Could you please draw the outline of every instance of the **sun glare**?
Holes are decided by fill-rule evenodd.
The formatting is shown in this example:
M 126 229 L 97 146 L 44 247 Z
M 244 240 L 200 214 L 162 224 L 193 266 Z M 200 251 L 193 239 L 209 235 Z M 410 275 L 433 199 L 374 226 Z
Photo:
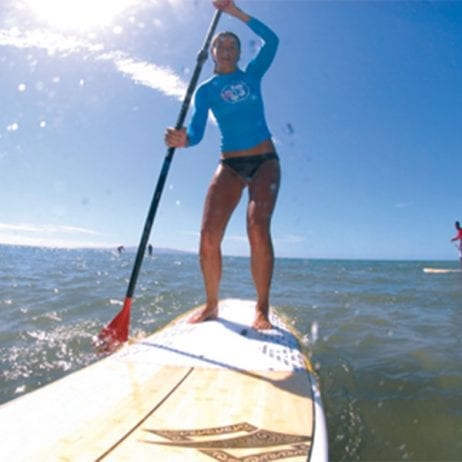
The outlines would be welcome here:
M 103 28 L 111 25 L 116 17 L 125 10 L 139 2 L 139 0 L 25 0 L 26 8 L 32 11 L 39 20 L 47 22 L 51 26 L 61 29 L 76 30 L 86 30 L 98 28 Z

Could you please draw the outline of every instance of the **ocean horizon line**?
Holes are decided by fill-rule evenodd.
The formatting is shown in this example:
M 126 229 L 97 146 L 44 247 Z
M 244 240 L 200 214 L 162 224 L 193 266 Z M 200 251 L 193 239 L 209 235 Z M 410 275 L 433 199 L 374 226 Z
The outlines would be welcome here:
M 458 259 L 440 258 L 394 258 L 384 257 L 380 258 L 376 257 L 333 257 L 311 256 L 298 257 L 292 256 L 280 256 L 276 255 L 275 260 L 300 260 L 323 261 L 353 261 L 376 262 L 412 262 L 421 263 L 425 262 L 440 263 L 451 263 L 458 264 Z M 139 248 L 135 245 L 119 246 L 115 245 L 85 246 L 67 246 L 36 245 L 15 243 L 13 244 L 0 242 L 0 247 L 11 248 L 25 248 L 56 251 L 109 251 L 120 254 L 127 253 L 136 253 Z M 199 256 L 197 251 L 166 247 L 159 247 L 153 246 L 152 251 L 153 255 L 192 255 Z M 223 258 L 240 258 L 249 259 L 250 255 L 237 255 L 224 253 Z

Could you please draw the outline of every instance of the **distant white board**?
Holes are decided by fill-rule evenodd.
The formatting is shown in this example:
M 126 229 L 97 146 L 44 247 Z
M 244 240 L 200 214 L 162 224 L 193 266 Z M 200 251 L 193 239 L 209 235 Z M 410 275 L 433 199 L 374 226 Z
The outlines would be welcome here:
M 462 270 L 460 269 L 454 269 L 434 268 L 423 268 L 423 272 L 426 273 L 440 274 L 455 273 L 460 273 Z

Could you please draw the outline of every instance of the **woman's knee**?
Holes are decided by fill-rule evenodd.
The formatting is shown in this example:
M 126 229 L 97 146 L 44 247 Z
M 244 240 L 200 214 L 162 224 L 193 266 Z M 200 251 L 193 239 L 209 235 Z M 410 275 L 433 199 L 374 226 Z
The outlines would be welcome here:
M 247 228 L 248 237 L 251 244 L 263 244 L 271 242 L 270 229 L 270 225 L 269 221 L 265 220 L 261 221 L 255 221 L 249 220 Z
M 201 254 L 208 253 L 215 251 L 220 248 L 221 240 L 221 233 L 218 233 L 212 229 L 206 227 L 201 228 L 200 241 L 200 250 Z

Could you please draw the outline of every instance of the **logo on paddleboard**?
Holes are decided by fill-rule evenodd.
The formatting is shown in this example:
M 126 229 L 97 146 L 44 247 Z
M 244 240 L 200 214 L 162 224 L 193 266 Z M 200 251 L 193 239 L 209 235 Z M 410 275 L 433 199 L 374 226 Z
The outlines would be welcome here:
M 275 461 L 298 456 L 307 456 L 311 447 L 312 441 L 311 436 L 281 433 L 260 429 L 246 422 L 227 426 L 192 430 L 158 430 L 146 429 L 147 432 L 160 437 L 165 440 L 152 440 L 144 442 L 158 445 L 189 449 L 194 449 L 218 461 L 230 461 L 250 460 L 257 462 Z

